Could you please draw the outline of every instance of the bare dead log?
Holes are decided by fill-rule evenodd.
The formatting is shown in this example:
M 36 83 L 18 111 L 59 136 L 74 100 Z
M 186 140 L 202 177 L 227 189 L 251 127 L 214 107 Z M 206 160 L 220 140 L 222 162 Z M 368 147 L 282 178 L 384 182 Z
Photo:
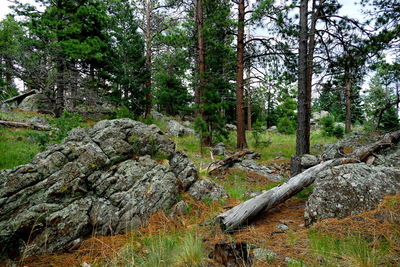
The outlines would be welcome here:
M 46 126 L 37 124 L 33 124 L 24 122 L 6 121 L 0 120 L 0 125 L 3 125 L 9 127 L 27 128 L 32 128 L 36 130 L 46 131 L 51 130 L 51 127 Z
M 303 172 L 293 177 L 287 182 L 279 186 L 265 192 L 236 206 L 233 208 L 217 216 L 217 220 L 219 221 L 221 229 L 225 232 L 231 232 L 237 229 L 259 214 L 261 212 L 269 210 L 293 196 L 295 194 L 299 192 L 309 185 L 313 183 L 318 173 L 327 168 L 339 165 L 358 162 L 356 159 L 343 158 L 326 161 L 310 168 Z
M 208 173 L 210 174 L 219 172 L 219 171 L 227 169 L 232 166 L 236 163 L 242 161 L 246 155 L 250 155 L 255 153 L 254 152 L 247 150 L 242 150 L 230 156 L 214 162 L 210 164 L 210 165 L 207 169 Z
M 379 152 L 379 151 L 392 146 L 400 141 L 400 130 L 394 132 L 386 134 L 385 136 L 378 141 L 369 145 L 363 146 L 354 151 L 353 153 L 348 156 L 355 158 L 356 158 L 364 162 L 371 156 L 375 153 Z
M 3 103 L 10 103 L 16 101 L 17 101 L 18 104 L 22 102 L 22 100 L 29 96 L 37 93 L 37 91 L 36 90 L 33 90 L 29 91 L 25 93 L 12 97 L 3 101 Z

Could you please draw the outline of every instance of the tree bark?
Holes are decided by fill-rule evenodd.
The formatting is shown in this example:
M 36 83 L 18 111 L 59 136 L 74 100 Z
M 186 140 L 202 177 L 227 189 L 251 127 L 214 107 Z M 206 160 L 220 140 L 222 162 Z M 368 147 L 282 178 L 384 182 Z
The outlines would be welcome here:
M 146 0 L 146 8 L 145 12 L 146 20 L 146 25 L 145 29 L 146 29 L 145 35 L 146 43 L 146 67 L 149 73 L 149 75 L 145 83 L 145 85 L 148 91 L 146 95 L 146 102 L 147 100 L 145 111 L 145 117 L 146 117 L 151 113 L 152 105 L 152 93 L 151 89 L 152 87 L 152 79 L 151 75 L 152 71 L 152 39 L 151 35 L 152 23 L 152 19 L 151 0 Z
M 65 85 L 64 74 L 65 70 L 64 61 L 62 57 L 58 56 L 57 61 L 57 86 L 56 91 L 55 112 L 55 116 L 59 118 L 62 114 L 64 109 L 64 95 Z
M 293 177 L 287 182 L 277 187 L 271 189 L 251 199 L 246 201 L 235 207 L 217 216 L 221 229 L 225 232 L 231 232 L 248 223 L 250 219 L 256 217 L 260 212 L 264 212 L 269 210 L 288 199 L 309 185 L 313 183 L 318 173 L 327 168 L 338 165 L 357 162 L 356 160 L 352 159 L 343 158 L 341 159 L 334 159 L 319 164 Z
M 238 25 L 237 48 L 237 63 L 236 86 L 236 109 L 237 131 L 237 149 L 243 149 L 247 148 L 246 135 L 245 130 L 244 107 L 244 77 L 243 79 L 244 71 L 244 51 L 245 47 L 244 40 L 244 35 L 245 13 L 245 0 L 239 0 L 238 5 Z
M 346 107 L 345 126 L 345 133 L 350 133 L 351 131 L 351 85 L 352 87 L 351 82 L 349 78 L 347 78 L 345 84 L 345 97 Z
M 300 5 L 300 24 L 299 47 L 299 57 L 298 62 L 299 66 L 298 77 L 298 105 L 297 109 L 298 111 L 296 139 L 296 155 L 299 156 L 309 153 L 310 146 L 309 145 L 309 114 L 308 96 L 307 87 L 307 71 L 308 31 L 307 20 L 308 4 L 308 0 L 301 0 Z M 292 174 L 293 172 L 296 170 L 292 170 Z

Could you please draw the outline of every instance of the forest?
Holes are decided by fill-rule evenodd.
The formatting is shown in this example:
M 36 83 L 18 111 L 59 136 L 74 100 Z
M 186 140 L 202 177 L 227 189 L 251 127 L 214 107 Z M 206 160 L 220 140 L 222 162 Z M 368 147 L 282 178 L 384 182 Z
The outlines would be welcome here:
M 0 25 L 0 242 L 0 263 L 40 266 L 68 261 L 68 266 L 190 266 L 393 266 L 399 262 L 400 233 L 398 213 L 400 209 L 400 149 L 400 3 L 396 0 L 360 0 L 354 3 L 344 0 L 32 0 L 0 1 L 12 11 L 1 18 Z M 75 252 L 68 256 L 36 256 L 61 251 Z M 378 236 L 369 237 L 376 226 L 380 229 Z M 271 237 L 259 240 L 258 232 Z

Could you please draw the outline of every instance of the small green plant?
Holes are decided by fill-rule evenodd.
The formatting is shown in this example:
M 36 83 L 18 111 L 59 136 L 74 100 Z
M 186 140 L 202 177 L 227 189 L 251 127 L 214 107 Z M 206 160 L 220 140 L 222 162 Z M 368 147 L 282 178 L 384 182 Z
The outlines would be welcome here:
M 266 147 L 270 145 L 270 140 L 268 141 L 263 141 L 263 132 L 262 127 L 263 125 L 261 121 L 257 121 L 257 122 L 253 124 L 253 128 L 251 132 L 252 136 L 254 140 L 254 144 L 253 142 L 254 147 L 258 148 L 259 147 Z
M 291 118 L 284 117 L 280 119 L 279 119 L 277 124 L 277 128 L 280 133 L 289 134 L 294 134 L 296 130 L 296 123 L 295 121 L 290 119 Z
M 324 117 L 319 121 L 320 126 L 321 125 L 322 125 L 324 133 L 328 136 L 334 136 L 337 138 L 342 138 L 344 135 L 344 128 L 340 125 L 335 125 L 335 120 L 333 116 L 331 115 L 328 116 Z
M 59 142 L 67 136 L 68 132 L 74 128 L 78 127 L 81 125 L 79 123 L 83 122 L 84 118 L 77 113 L 69 113 L 68 111 L 64 111 L 63 115 L 58 118 L 50 120 L 50 124 L 56 129 L 51 132 L 51 137 L 52 141 L 57 142 L 55 143 Z
M 125 118 L 129 118 L 135 120 L 136 118 L 135 114 L 131 111 L 130 111 L 128 107 L 124 106 L 122 106 L 118 108 L 115 113 L 115 119 Z
M 188 266 L 205 266 L 206 260 L 206 254 L 202 245 L 202 241 L 195 232 L 191 231 L 181 232 L 166 233 L 166 232 L 153 236 L 141 238 L 135 237 L 132 241 L 117 257 L 114 262 L 115 266 L 132 266 L 151 267 Z

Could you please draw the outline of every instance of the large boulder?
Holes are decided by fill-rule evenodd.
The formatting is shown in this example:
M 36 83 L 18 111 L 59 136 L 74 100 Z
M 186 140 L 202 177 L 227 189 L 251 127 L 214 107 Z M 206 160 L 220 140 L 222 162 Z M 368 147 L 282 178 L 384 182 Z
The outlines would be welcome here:
M 379 166 L 369 166 L 363 163 L 357 163 L 338 166 L 323 171 L 319 173 L 314 183 L 314 189 L 307 202 L 304 214 L 306 225 L 310 225 L 319 220 L 327 218 L 342 218 L 375 208 L 383 196 L 393 194 L 400 192 L 400 168 L 385 167 Z
M 74 128 L 61 144 L 51 146 L 45 151 L 39 154 L 28 164 L 9 170 L 0 171 L 0 256 L 16 257 L 22 255 L 26 256 L 73 247 L 83 239 L 93 234 L 116 234 L 136 229 L 155 211 L 171 207 L 176 201 L 180 192 L 190 189 L 197 179 L 197 171 L 194 165 L 183 153 L 175 151 L 175 144 L 155 126 L 150 126 L 128 119 L 120 119 L 108 121 L 101 121 L 89 129 Z M 153 159 L 150 155 L 157 155 L 161 153 L 169 157 L 169 161 Z
M 4 103 L 0 102 L 0 112 L 5 113 L 11 113 L 12 111 L 11 107 L 6 103 Z
M 169 120 L 168 123 L 167 129 L 168 133 L 172 135 L 177 137 L 185 135 L 194 135 L 195 133 L 195 131 L 193 129 L 185 127 L 178 122 L 174 120 Z
M 20 103 L 18 107 L 23 110 L 27 111 L 40 112 L 38 113 L 52 114 L 54 111 L 55 105 L 54 107 L 54 102 L 48 97 L 44 94 L 38 93 L 39 94 L 34 94 L 27 97 Z

